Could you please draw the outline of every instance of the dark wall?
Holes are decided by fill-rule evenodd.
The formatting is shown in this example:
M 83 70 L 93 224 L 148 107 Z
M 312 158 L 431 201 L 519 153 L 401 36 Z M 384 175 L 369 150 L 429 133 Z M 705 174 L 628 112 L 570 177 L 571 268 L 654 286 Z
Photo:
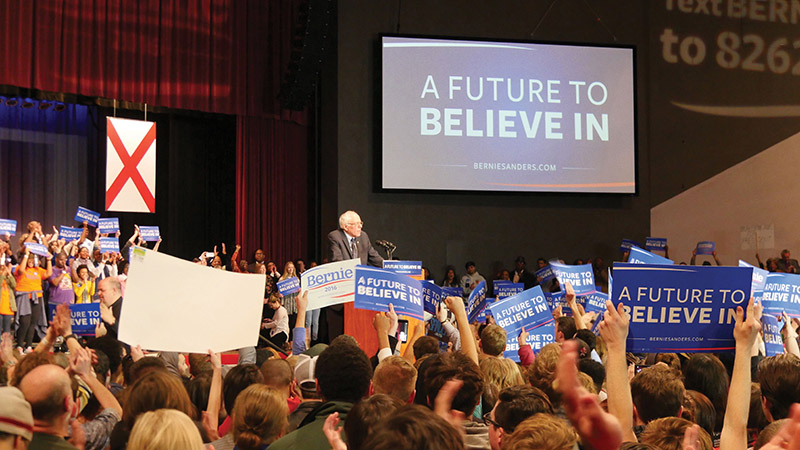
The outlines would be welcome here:
M 359 212 L 372 239 L 389 239 L 397 245 L 396 257 L 420 260 L 440 279 L 445 264 L 455 264 L 461 273 L 466 260 L 476 260 L 479 271 L 489 277 L 499 263 L 510 269 L 514 256 L 525 255 L 532 266 L 536 257 L 561 257 L 570 262 L 579 257 L 601 256 L 608 259 L 619 257 L 617 247 L 623 237 L 644 239 L 649 231 L 650 181 L 646 104 L 647 80 L 640 75 L 638 79 L 638 170 L 639 194 L 634 196 L 517 194 L 376 193 L 374 181 L 379 140 L 376 133 L 379 89 L 377 43 L 379 33 L 392 33 L 605 43 L 636 45 L 639 52 L 636 69 L 639 74 L 647 73 L 647 58 L 640 53 L 647 47 L 647 2 L 626 2 L 626 7 L 610 1 L 511 2 L 407 0 L 400 2 L 339 1 L 338 22 L 338 98 L 328 92 L 323 101 L 338 101 L 338 115 L 323 120 L 337 120 L 338 185 L 322 186 L 329 191 L 337 189 L 336 195 L 328 194 L 327 199 L 339 206 L 337 213 L 323 217 L 323 228 L 327 231 L 336 227 L 337 214 L 350 208 Z

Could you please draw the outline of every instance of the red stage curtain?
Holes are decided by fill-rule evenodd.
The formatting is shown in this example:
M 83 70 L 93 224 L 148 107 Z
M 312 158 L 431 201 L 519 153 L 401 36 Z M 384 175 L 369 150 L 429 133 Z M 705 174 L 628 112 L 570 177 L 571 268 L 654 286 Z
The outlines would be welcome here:
M 236 237 L 243 249 L 243 257 L 252 263 L 254 251 L 260 248 L 264 249 L 268 259 L 274 260 L 282 273 L 284 261 L 307 257 L 308 220 L 306 203 L 308 196 L 307 144 L 306 127 L 289 121 L 239 116 L 237 120 L 237 173 L 241 175 L 237 179 L 237 224 Z
M 237 237 L 248 254 L 262 246 L 275 261 L 306 256 L 307 222 L 306 114 L 282 111 L 276 98 L 289 59 L 299 0 L 142 0 L 130 1 L 108 0 L 0 0 L 0 16 L 5 19 L 0 28 L 0 52 L 3 56 L 0 84 L 40 90 L 98 97 L 176 108 L 237 115 Z

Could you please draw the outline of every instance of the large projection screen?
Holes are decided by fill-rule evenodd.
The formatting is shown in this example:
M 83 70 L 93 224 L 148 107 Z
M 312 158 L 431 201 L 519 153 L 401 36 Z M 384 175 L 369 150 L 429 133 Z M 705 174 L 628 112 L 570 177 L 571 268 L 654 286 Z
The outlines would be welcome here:
M 430 190 L 606 193 L 636 193 L 635 151 L 636 147 L 634 49 L 629 47 L 609 47 L 382 36 L 382 111 L 381 188 L 385 190 Z

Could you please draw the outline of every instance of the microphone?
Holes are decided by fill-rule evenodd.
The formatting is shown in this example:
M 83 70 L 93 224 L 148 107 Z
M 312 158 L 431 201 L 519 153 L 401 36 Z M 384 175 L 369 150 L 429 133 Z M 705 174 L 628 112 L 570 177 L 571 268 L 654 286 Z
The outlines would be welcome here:
M 378 245 L 390 250 L 392 250 L 396 249 L 396 245 L 388 241 L 384 240 L 377 240 L 375 243 Z

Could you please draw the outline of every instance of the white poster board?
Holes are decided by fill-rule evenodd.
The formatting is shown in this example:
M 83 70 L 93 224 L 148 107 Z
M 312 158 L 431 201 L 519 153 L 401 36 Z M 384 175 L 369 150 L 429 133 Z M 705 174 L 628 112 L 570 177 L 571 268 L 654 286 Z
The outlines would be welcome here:
M 355 283 L 355 268 L 360 262 L 359 257 L 348 260 L 320 265 L 306 270 L 301 276 L 301 289 L 308 292 L 308 302 L 307 311 L 318 309 L 325 307 L 354 301 Z
M 119 340 L 133 346 L 138 345 L 147 350 L 205 353 L 210 349 L 219 352 L 257 345 L 261 321 L 266 274 L 243 274 L 210 268 L 164 254 L 137 247 L 132 252 L 128 278 L 119 323 Z

